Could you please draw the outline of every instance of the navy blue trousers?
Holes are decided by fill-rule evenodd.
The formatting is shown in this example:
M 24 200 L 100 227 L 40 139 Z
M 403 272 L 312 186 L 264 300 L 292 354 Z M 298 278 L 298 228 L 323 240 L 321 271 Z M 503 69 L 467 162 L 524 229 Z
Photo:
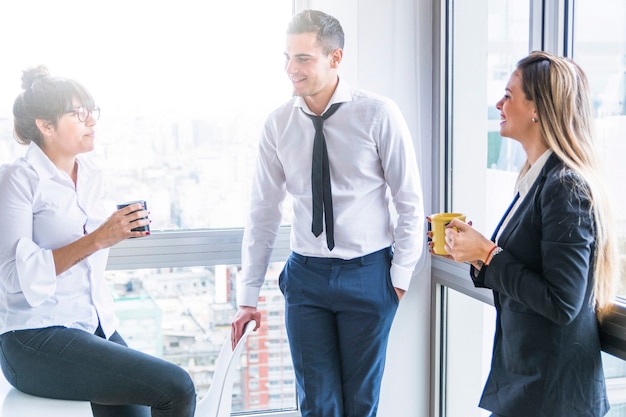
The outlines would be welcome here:
M 392 248 L 387 248 L 353 260 L 305 257 L 295 253 L 290 256 L 279 278 L 279 285 L 285 297 L 287 331 L 291 350 L 302 417 L 376 417 L 381 381 L 384 369 L 389 332 L 398 306 L 398 298 L 392 285 L 390 275 Z
M 21 391 L 37 396 L 60 399 L 90 401 L 93 415 L 99 417 L 192 417 L 195 409 L 196 397 L 194 385 L 188 373 L 174 364 L 129 348 L 117 331 L 107 341 L 99 328 L 95 335 L 80 330 L 61 327 L 6 332 L 0 336 L 0 363 L 4 374 L 9 383 Z

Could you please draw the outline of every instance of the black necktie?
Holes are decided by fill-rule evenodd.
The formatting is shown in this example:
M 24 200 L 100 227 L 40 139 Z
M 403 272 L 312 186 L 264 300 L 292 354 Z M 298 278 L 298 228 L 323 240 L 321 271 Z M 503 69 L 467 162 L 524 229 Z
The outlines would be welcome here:
M 334 226 L 332 200 L 329 165 L 327 149 L 325 139 L 323 132 L 323 122 L 335 112 L 341 103 L 334 103 L 321 117 L 304 113 L 312 119 L 315 129 L 315 134 L 313 147 L 312 166 L 312 215 L 312 232 L 317 238 L 323 230 L 322 221 L 323 217 L 325 220 L 327 245 L 330 251 L 334 248 Z

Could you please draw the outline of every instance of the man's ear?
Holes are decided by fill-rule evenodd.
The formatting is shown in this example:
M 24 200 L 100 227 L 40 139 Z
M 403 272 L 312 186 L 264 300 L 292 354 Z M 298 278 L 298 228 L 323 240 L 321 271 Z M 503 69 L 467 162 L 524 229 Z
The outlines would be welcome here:
M 48 136 L 52 134 L 55 129 L 55 126 L 50 122 L 46 120 L 40 119 L 35 119 L 35 122 L 37 126 L 41 132 L 44 136 Z
M 338 67 L 341 62 L 343 55 L 343 51 L 340 47 L 331 52 L 331 68 L 338 68 Z

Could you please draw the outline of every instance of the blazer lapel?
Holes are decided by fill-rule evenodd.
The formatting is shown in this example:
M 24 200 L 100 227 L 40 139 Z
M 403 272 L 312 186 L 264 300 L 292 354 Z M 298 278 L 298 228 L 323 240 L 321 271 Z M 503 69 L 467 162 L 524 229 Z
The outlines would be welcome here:
M 527 211 L 533 209 L 533 205 L 541 191 L 549 173 L 555 169 L 560 165 L 560 161 L 553 153 L 546 162 L 539 175 L 518 207 L 516 211 L 503 230 L 498 240 L 498 245 L 505 247 L 508 239 L 513 232 L 518 226 L 523 214 Z M 494 234 L 491 238 L 494 242 L 501 224 L 504 220 L 509 210 L 507 210 Z

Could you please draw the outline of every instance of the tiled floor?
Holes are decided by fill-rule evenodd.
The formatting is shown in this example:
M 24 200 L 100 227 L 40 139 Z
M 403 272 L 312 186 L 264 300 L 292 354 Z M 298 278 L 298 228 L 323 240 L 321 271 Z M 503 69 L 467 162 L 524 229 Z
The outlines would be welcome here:
M 0 374 L 0 417 L 36 417 L 40 416 L 53 417 L 88 417 L 92 416 L 91 409 L 88 402 L 63 401 L 45 399 L 24 394 L 10 386 L 6 380 Z

